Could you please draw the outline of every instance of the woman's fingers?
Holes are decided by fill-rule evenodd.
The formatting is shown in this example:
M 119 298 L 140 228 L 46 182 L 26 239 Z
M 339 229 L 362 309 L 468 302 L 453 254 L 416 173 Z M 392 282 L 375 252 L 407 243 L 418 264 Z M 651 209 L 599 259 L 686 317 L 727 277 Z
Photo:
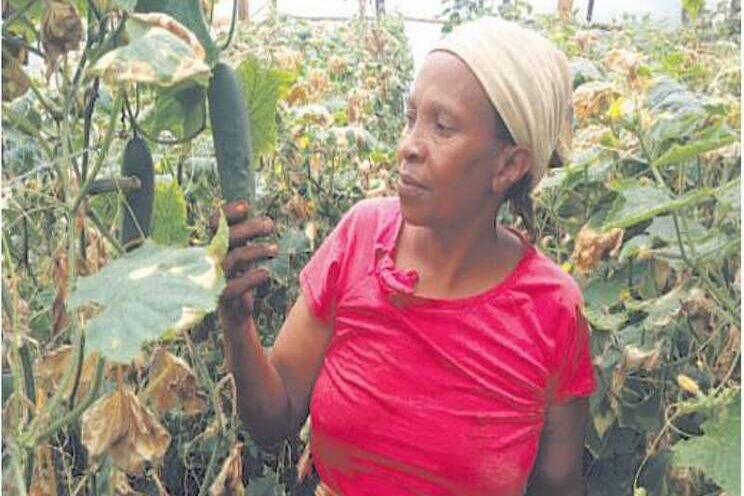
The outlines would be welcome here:
M 250 265 L 258 261 L 272 258 L 277 255 L 278 249 L 277 245 L 259 244 L 244 246 L 239 246 L 230 250 L 223 261 L 223 270 L 229 278 L 235 273 L 245 269 Z
M 245 245 L 246 242 L 254 237 L 271 235 L 273 232 L 273 221 L 267 217 L 256 218 L 235 224 L 230 226 L 230 248 Z
M 223 205 L 221 209 L 225 216 L 228 225 L 232 225 L 247 219 L 249 214 L 251 211 L 251 205 L 245 200 L 236 200 L 236 201 Z M 208 221 L 208 227 L 211 234 L 213 234 L 217 231 L 220 215 L 220 209 L 219 208 L 213 211 Z
M 261 267 L 249 271 L 238 277 L 228 280 L 221 297 L 224 300 L 230 300 L 235 298 L 242 297 L 244 293 L 255 288 L 270 279 L 270 273 L 268 269 Z

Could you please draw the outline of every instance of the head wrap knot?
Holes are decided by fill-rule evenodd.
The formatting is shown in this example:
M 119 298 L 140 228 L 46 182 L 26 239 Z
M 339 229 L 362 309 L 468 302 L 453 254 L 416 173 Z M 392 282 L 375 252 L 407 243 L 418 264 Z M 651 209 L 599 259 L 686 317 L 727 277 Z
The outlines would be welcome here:
M 568 163 L 572 134 L 572 92 L 569 67 L 565 55 L 550 41 L 538 34 L 511 22 L 496 18 L 482 18 L 458 27 L 452 33 L 436 44 L 431 51 L 448 51 L 459 57 L 470 69 L 477 78 L 517 144 L 531 150 L 534 162 L 531 172 L 531 188 L 535 187 L 541 180 L 549 163 L 557 159 L 563 164 Z

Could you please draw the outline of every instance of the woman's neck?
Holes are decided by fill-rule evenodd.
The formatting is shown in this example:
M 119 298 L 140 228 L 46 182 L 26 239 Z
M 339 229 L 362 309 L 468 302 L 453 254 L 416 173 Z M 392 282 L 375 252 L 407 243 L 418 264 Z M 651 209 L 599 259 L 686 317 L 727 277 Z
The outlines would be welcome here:
M 510 271 L 519 259 L 521 252 L 521 242 L 512 234 L 502 227 L 495 232 L 492 219 L 485 216 L 465 223 L 461 226 L 446 229 L 412 225 L 403 223 L 395 265 L 402 269 L 415 269 L 419 274 L 419 284 L 416 291 L 429 296 L 436 297 L 471 294 L 487 288 Z

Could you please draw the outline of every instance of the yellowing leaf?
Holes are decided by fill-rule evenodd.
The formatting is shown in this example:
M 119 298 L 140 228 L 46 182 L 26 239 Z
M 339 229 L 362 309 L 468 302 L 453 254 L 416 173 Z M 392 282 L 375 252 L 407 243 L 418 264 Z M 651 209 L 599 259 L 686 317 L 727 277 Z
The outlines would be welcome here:
M 164 456 L 170 443 L 170 435 L 157 419 L 141 403 L 130 389 L 116 389 L 116 391 L 100 399 L 82 415 L 82 440 L 90 456 L 95 459 L 108 454 L 116 466 L 125 472 L 137 474 L 142 473 L 145 463 L 158 463 Z
M 688 376 L 684 374 L 679 374 L 676 378 L 677 383 L 681 388 L 687 392 L 696 396 L 702 394 L 698 385 L 695 381 Z
M 137 83 L 151 84 L 163 87 L 171 87 L 191 79 L 206 86 L 210 73 L 210 68 L 205 62 L 205 52 L 195 35 L 174 19 L 166 14 L 130 14 L 126 27 L 130 43 L 106 53 L 87 71 L 92 76 L 101 76 L 109 86 L 116 86 Z
M 175 408 L 181 408 L 188 415 L 193 415 L 203 412 L 206 406 L 204 395 L 198 390 L 196 378 L 193 372 L 186 362 L 162 348 L 158 348 L 155 353 L 150 374 L 151 379 L 144 393 L 151 399 L 154 406 L 161 412 L 166 412 Z
M 87 308 L 95 304 L 101 311 L 86 323 L 87 345 L 111 361 L 126 364 L 136 357 L 145 342 L 158 339 L 177 324 L 194 324 L 197 317 L 202 316 L 216 307 L 218 297 L 225 285 L 220 273 L 219 261 L 214 259 L 220 255 L 219 243 L 226 248 L 227 242 L 223 239 L 218 242 L 219 232 L 210 248 L 181 248 L 161 247 L 147 241 L 139 248 L 109 263 L 100 271 L 89 277 L 80 278 L 75 292 L 68 301 L 68 309 Z M 203 285 L 209 282 L 214 284 L 208 288 Z

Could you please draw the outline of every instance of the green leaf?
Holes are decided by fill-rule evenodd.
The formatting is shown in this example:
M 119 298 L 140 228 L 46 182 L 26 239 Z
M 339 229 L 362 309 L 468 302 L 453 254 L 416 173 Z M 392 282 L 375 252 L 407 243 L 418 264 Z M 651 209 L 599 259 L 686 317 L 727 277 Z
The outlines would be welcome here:
M 88 70 L 89 76 L 99 76 L 110 86 L 115 87 L 135 83 L 141 83 L 164 87 L 171 87 L 190 81 L 207 86 L 211 69 L 202 60 L 203 53 L 199 53 L 197 40 L 191 33 L 173 19 L 163 15 L 169 22 L 181 26 L 177 35 L 172 31 L 163 27 L 159 20 L 132 13 L 127 19 L 126 30 L 129 40 L 128 44 L 114 49 L 101 56 Z
M 654 161 L 654 166 L 659 167 L 674 164 L 680 164 L 700 154 L 714 150 L 730 144 L 737 140 L 738 134 L 733 132 L 726 124 L 717 126 L 706 128 L 699 136 L 689 142 L 682 145 L 674 145 Z
M 700 10 L 704 5 L 704 0 L 682 0 L 682 4 L 683 8 L 694 22 L 697 18 L 698 14 Z
M 636 180 L 630 179 L 617 182 L 610 185 L 611 189 L 619 193 L 606 217 L 602 226 L 602 231 L 617 227 L 626 228 L 651 219 L 656 216 L 690 206 L 694 205 L 714 195 L 716 190 L 701 187 L 677 198 L 672 198 L 667 192 L 652 184 L 645 184 Z
M 210 248 L 179 248 L 161 247 L 147 240 L 141 247 L 107 264 L 102 270 L 91 276 L 81 278 L 68 303 L 69 310 L 75 310 L 84 305 L 101 309 L 86 325 L 86 342 L 88 351 L 96 351 L 109 360 L 120 363 L 128 363 L 134 358 L 145 343 L 156 340 L 169 331 L 187 328 L 199 322 L 206 313 L 215 309 L 218 296 L 224 286 L 220 268 L 219 251 L 214 256 L 210 255 Z
M 214 66 L 218 60 L 219 50 L 212 39 L 201 8 L 200 0 L 137 0 L 136 12 L 144 13 L 157 12 L 163 13 L 171 16 L 191 31 L 198 39 L 206 53 L 206 61 L 210 68 Z
M 275 478 L 269 475 L 265 476 L 251 478 L 249 484 L 249 494 L 257 496 L 278 496 L 286 494 L 285 485 L 277 482 Z
M 175 180 L 169 183 L 157 182 L 155 188 L 152 239 L 159 244 L 174 246 L 186 246 L 189 240 L 190 230 L 187 224 L 187 207 L 183 191 Z
M 741 453 L 740 448 L 741 437 L 740 426 L 741 421 L 740 398 L 738 393 L 731 402 L 724 408 L 719 410 L 719 414 L 705 421 L 702 425 L 704 435 L 676 443 L 672 448 L 673 454 L 673 464 L 680 466 L 692 467 L 700 470 L 714 481 L 723 489 L 732 495 L 740 495 L 740 457 Z
M 617 331 L 628 321 L 628 315 L 624 312 L 612 314 L 607 312 L 605 309 L 590 307 L 586 307 L 584 310 L 584 315 L 591 326 L 594 329 L 609 331 Z
M 183 138 L 193 135 L 205 122 L 206 116 L 205 89 L 197 84 L 190 83 L 182 86 L 157 90 L 154 104 L 143 118 L 141 125 L 151 135 L 158 136 L 162 130 L 168 130 L 178 138 Z
M 260 156 L 272 152 L 276 145 L 276 122 L 277 102 L 284 88 L 290 84 L 293 77 L 291 73 L 274 68 L 266 68 L 256 57 L 248 57 L 238 66 L 236 70 L 246 102 L 249 115 L 251 142 L 255 156 Z
M 605 76 L 600 66 L 591 60 L 580 57 L 575 57 L 570 60 L 570 69 L 572 76 L 572 85 L 574 90 L 580 85 L 588 82 L 602 80 Z
M 739 176 L 737 178 L 720 187 L 716 198 L 718 202 L 716 209 L 719 217 L 735 221 L 740 223 L 741 217 L 741 181 Z

